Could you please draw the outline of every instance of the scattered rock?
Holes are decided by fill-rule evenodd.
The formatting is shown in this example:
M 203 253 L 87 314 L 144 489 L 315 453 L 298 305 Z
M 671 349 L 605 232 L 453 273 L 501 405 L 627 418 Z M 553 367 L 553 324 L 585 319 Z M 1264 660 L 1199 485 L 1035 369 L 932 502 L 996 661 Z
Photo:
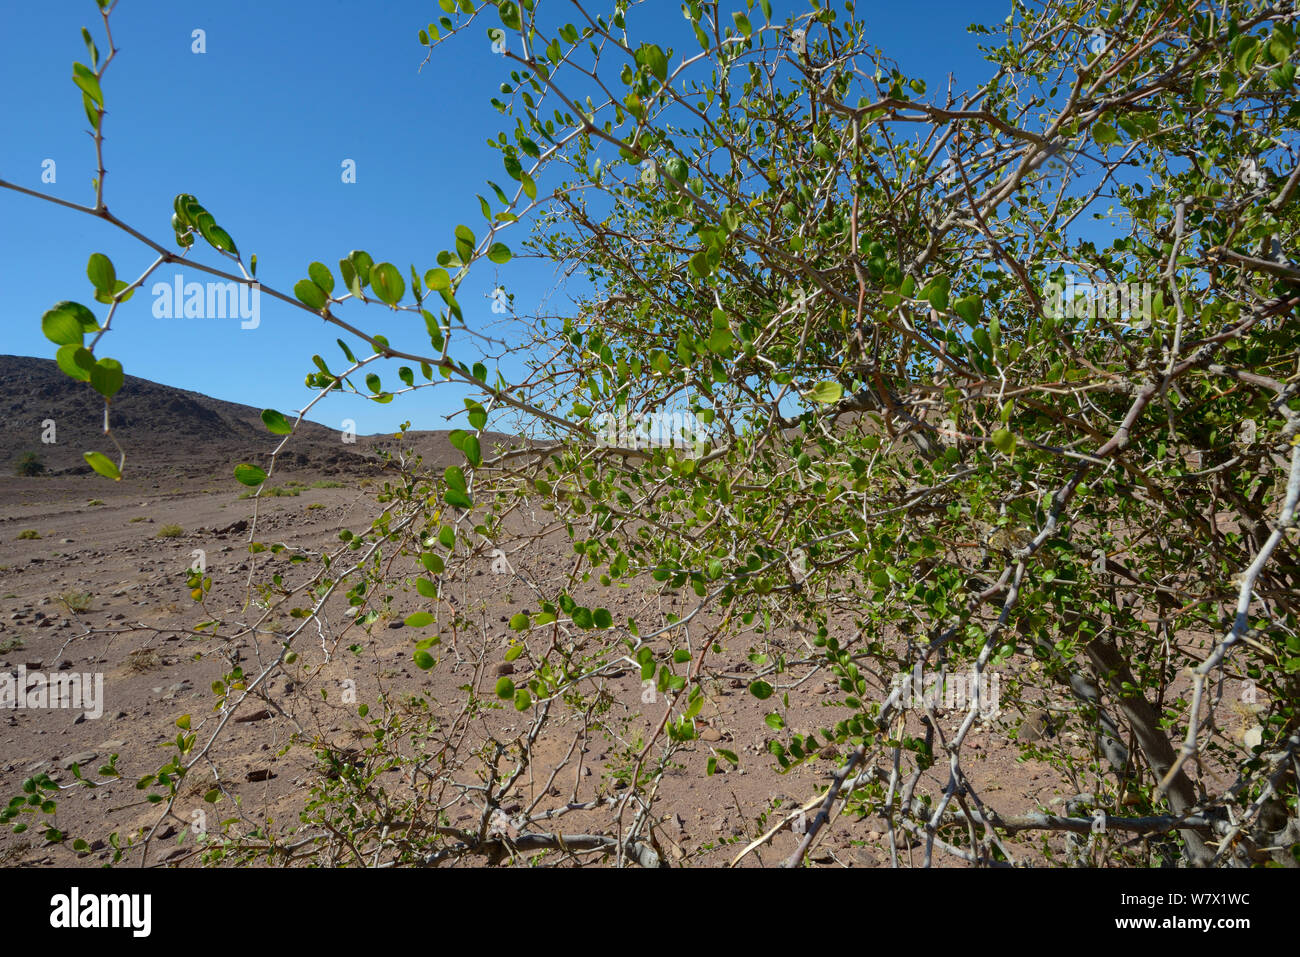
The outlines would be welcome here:
M 1024 742 L 1035 742 L 1055 735 L 1055 730 L 1050 715 L 1047 711 L 1039 709 L 1030 713 L 1020 725 L 1017 732 L 1017 740 Z
M 98 755 L 96 751 L 82 751 L 68 757 L 61 762 L 61 767 L 69 771 L 74 764 L 80 766 L 86 765 L 94 761 Z

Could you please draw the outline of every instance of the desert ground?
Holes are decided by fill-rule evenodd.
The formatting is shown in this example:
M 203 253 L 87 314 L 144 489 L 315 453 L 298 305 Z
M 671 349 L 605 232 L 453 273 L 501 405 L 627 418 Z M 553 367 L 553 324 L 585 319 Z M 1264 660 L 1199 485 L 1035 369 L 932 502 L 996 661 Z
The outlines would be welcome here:
M 20 794 L 23 780 L 42 771 L 61 783 L 73 783 L 73 765 L 105 786 L 69 788 L 61 794 L 55 822 L 65 834 L 87 839 L 89 851 L 47 841 L 35 830 L 0 834 L 0 865 L 99 865 L 112 859 L 107 834 L 153 833 L 147 864 L 197 865 L 194 810 L 293 828 L 320 769 L 312 751 L 353 754 L 359 738 L 357 708 L 339 689 L 374 707 L 381 692 L 417 712 L 452 721 L 470 684 L 488 699 L 501 675 L 527 676 L 528 657 L 503 662 L 513 614 L 538 609 L 539 594 L 564 581 L 574 557 L 563 534 L 549 534 L 511 554 L 507 568 L 483 555 L 467 572 L 442 582 L 440 617 L 471 623 L 434 648 L 439 664 L 427 672 L 412 663 L 415 635 L 402 619 L 432 602 L 403 586 L 376 620 L 362 627 L 336 611 L 327 630 L 301 637 L 296 668 L 275 677 L 220 730 L 220 764 L 196 766 L 167 818 L 133 784 L 159 767 L 184 715 L 203 740 L 217 727 L 212 684 L 240 663 L 250 671 L 275 652 L 286 622 L 270 622 L 266 635 L 234 641 L 195 630 L 207 618 L 247 619 L 269 574 L 299 572 L 291 555 L 336 546 L 340 529 L 364 530 L 381 509 L 376 495 L 385 480 L 371 436 L 346 445 L 321 425 L 303 431 L 268 482 L 282 493 L 253 501 L 231 475 L 233 463 L 263 458 L 277 443 L 250 409 L 130 378 L 115 409 L 120 440 L 132 451 L 125 478 L 115 483 L 92 473 L 80 458 L 98 423 L 94 400 L 45 360 L 0 356 L 0 389 L 12 424 L 0 486 L 0 673 L 68 671 L 103 675 L 102 715 L 57 708 L 0 710 L 0 802 Z M 660 783 L 653 831 L 671 866 L 723 866 L 793 808 L 816 796 L 844 757 L 832 747 L 789 773 L 781 773 L 766 745 L 776 734 L 763 720 L 768 708 L 746 689 L 775 649 L 795 660 L 814 660 L 803 637 L 740 634 L 709 658 L 699 737 L 679 753 Z M 619 795 L 627 754 L 663 717 L 663 699 L 648 703 L 634 662 L 614 660 L 590 680 L 609 707 L 598 731 L 565 725 L 538 741 L 532 765 L 502 806 L 507 815 L 592 804 L 564 815 L 566 832 L 611 833 L 617 816 L 602 799 Z M 964 767 L 981 800 L 1005 817 L 1041 809 L 1055 814 L 1078 788 L 1031 752 L 1032 739 L 1052 732 L 1051 712 L 1071 707 L 1063 698 L 1002 709 L 977 725 Z M 823 833 L 809 857 L 815 866 L 887 867 L 892 859 L 880 819 L 844 816 Z M 623 590 L 578 583 L 573 592 L 611 609 L 617 622 L 634 615 L 644 631 L 694 600 L 647 579 Z M 813 663 L 779 676 L 778 693 L 789 692 L 789 727 L 809 732 L 836 721 L 837 682 Z M 1065 841 L 1028 832 L 1008 842 L 1020 863 L 1041 864 L 1062 852 Z M 506 742 L 523 731 L 526 717 L 506 706 L 476 717 L 483 732 Z M 796 845 L 788 827 L 743 860 L 745 866 L 774 865 Z M 199 549 L 214 584 L 202 609 L 192 600 L 186 576 Z M 444 433 L 420 433 L 413 440 L 431 464 L 458 460 Z M 39 454 L 47 474 L 18 477 L 10 465 L 28 450 Z M 256 507 L 256 541 L 293 547 L 249 555 L 248 544 Z M 466 803 L 451 811 L 451 826 L 474 826 L 473 808 Z M 740 767 L 718 759 L 715 774 L 705 773 L 719 747 L 737 754 Z M 939 759 L 924 783 L 938 790 L 947 771 Z M 115 754 L 120 780 L 94 774 Z M 56 443 L 39 441 L 46 419 L 58 423 Z M 919 860 L 918 849 L 902 844 L 899 863 Z M 216 786 L 224 797 L 214 810 L 203 795 Z M 392 568 L 395 578 L 414 574 L 413 560 Z M 939 712 L 951 732 L 965 714 Z M 967 866 L 940 853 L 939 866 Z M 890 676 L 874 676 L 884 697 Z M 163 436 L 146 423 L 167 422 Z

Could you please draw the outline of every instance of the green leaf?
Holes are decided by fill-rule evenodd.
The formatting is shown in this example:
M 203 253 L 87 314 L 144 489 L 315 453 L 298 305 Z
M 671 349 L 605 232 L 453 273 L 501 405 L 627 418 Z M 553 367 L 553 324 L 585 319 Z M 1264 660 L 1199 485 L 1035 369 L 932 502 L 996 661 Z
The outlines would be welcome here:
M 584 629 L 591 629 L 594 625 L 594 620 L 593 615 L 590 609 L 584 606 L 575 607 L 572 613 L 573 622 L 575 626 Z
M 218 225 L 213 224 L 209 229 L 203 232 L 204 236 L 215 248 L 238 256 L 238 251 L 232 238 L 227 231 Z
M 273 409 L 264 409 L 261 414 L 261 419 L 271 433 L 282 435 L 292 433 L 292 426 L 285 416 Z
M 445 290 L 450 288 L 450 277 L 448 273 L 445 269 L 435 267 L 426 272 L 424 279 L 426 287 L 431 291 Z
M 332 293 L 335 283 L 334 278 L 331 272 L 323 263 L 317 262 L 313 262 L 309 265 L 308 273 L 312 281 L 326 293 Z
M 948 306 L 950 285 L 949 279 L 945 276 L 938 276 L 933 279 L 922 292 L 922 297 L 927 299 L 935 310 L 942 312 L 946 310 Z
M 467 483 L 462 469 L 457 466 L 450 466 L 445 469 L 444 474 L 444 480 L 448 487 L 456 491 L 463 493 L 467 492 Z
M 117 280 L 112 290 L 108 292 L 96 291 L 94 297 L 96 301 L 106 304 L 110 304 L 114 302 L 117 296 L 121 294 L 129 288 L 129 284 L 122 280 Z M 134 289 L 121 295 L 120 302 L 126 302 L 130 300 L 134 294 Z
M 512 254 L 508 247 L 501 243 L 497 242 L 490 246 L 487 254 L 489 259 L 494 263 L 499 264 L 504 264 L 509 262 L 512 257 Z
M 90 382 L 91 368 L 96 364 L 92 353 L 77 343 L 60 346 L 56 354 L 56 362 L 63 371 L 72 378 L 81 381 Z
M 101 395 L 107 399 L 111 399 L 122 387 L 124 383 L 124 375 L 121 364 L 116 360 L 109 358 L 99 360 L 90 370 L 90 381 L 93 388 Z
M 515 686 L 509 677 L 501 677 L 498 681 L 495 687 L 495 692 L 499 699 L 509 699 L 513 697 L 515 692 Z
M 667 60 L 661 48 L 657 45 L 645 43 L 637 50 L 635 56 L 637 62 L 650 70 L 653 75 L 662 83 L 667 79 Z
M 482 459 L 481 454 L 480 441 L 476 436 L 467 434 L 463 439 L 462 450 L 466 457 L 470 465 L 477 467 L 481 464 Z
M 361 250 L 352 250 L 347 258 L 356 275 L 359 285 L 363 287 L 369 284 L 373 261 L 369 254 Z
M 1016 440 L 1014 435 L 1010 431 L 1003 429 L 999 429 L 992 433 L 991 440 L 994 446 L 1000 451 L 1007 455 L 1011 455 L 1016 445 Z
M 771 713 L 766 716 L 764 720 L 767 725 L 775 730 L 782 730 L 785 726 L 785 721 L 779 713 Z
M 425 611 L 421 611 L 412 614 L 404 619 L 404 624 L 409 627 L 416 628 L 426 627 L 434 622 L 434 616 L 430 613 Z
M 97 78 L 91 69 L 80 63 L 73 63 L 73 81 L 97 107 L 103 108 L 103 95 Z
M 464 509 L 469 509 L 473 507 L 472 501 L 466 493 L 452 489 L 448 489 L 444 494 L 443 498 L 445 503 L 452 506 Z
M 972 327 L 977 324 L 983 310 L 982 300 L 979 296 L 969 295 L 957 301 L 954 305 L 954 311 Z
M 514 704 L 517 710 L 522 712 L 528 710 L 531 705 L 531 695 L 527 689 L 521 688 L 515 692 L 514 699 Z
M 86 272 L 93 286 L 101 293 L 110 295 L 116 291 L 117 280 L 114 266 L 108 257 L 100 253 L 93 253 L 89 259 Z
M 438 589 L 436 584 L 430 580 L 425 578 L 417 578 L 415 584 L 417 592 L 422 596 L 429 598 L 438 598 Z
M 1094 139 L 1099 145 L 1106 146 L 1112 144 L 1118 144 L 1121 140 L 1112 126 L 1102 123 L 1098 123 L 1093 126 L 1092 133 Z
M 611 612 L 604 608 L 596 608 L 593 613 L 593 621 L 596 628 L 605 629 L 612 627 L 613 623 L 613 618 Z
M 732 15 L 739 33 L 746 38 L 750 37 L 752 33 L 752 26 L 750 22 L 743 13 L 736 11 Z
M 325 306 L 328 298 L 325 291 L 313 281 L 309 279 L 304 279 L 297 282 L 294 287 L 295 296 L 302 302 L 314 310 L 321 311 Z
M 519 7 L 513 0 L 502 0 L 498 4 L 498 13 L 502 23 L 509 29 L 517 31 L 521 30 L 521 23 Z
M 521 612 L 512 616 L 509 622 L 510 628 L 515 631 L 521 631 L 526 629 L 529 624 L 529 616 Z
M 434 666 L 435 660 L 429 652 L 423 649 L 417 649 L 413 655 L 414 663 L 422 670 L 429 670 Z
M 462 262 L 468 262 L 473 256 L 476 238 L 473 232 L 467 227 L 463 225 L 457 225 L 454 230 L 457 255 Z
M 370 284 L 373 290 L 380 300 L 392 306 L 401 300 L 405 292 L 405 283 L 399 270 L 390 263 L 384 262 L 373 266 L 370 271 Z
M 61 346 L 66 345 L 82 346 L 85 330 L 82 322 L 78 321 L 74 312 L 66 307 L 73 304 L 62 303 L 45 312 L 41 320 L 42 333 L 53 342 Z
M 755 697 L 761 700 L 765 700 L 771 696 L 773 692 L 772 686 L 760 679 L 751 683 L 749 690 Z
M 837 402 L 843 395 L 843 386 L 839 382 L 824 381 L 816 384 L 806 393 L 806 397 L 814 401 L 825 404 L 831 404 Z
M 242 463 L 234 468 L 234 476 L 240 483 L 250 487 L 255 487 L 263 483 L 266 479 L 266 473 L 260 468 L 252 464 Z
M 83 454 L 85 460 L 96 473 L 117 481 L 121 480 L 121 474 L 117 465 L 101 453 L 91 451 Z

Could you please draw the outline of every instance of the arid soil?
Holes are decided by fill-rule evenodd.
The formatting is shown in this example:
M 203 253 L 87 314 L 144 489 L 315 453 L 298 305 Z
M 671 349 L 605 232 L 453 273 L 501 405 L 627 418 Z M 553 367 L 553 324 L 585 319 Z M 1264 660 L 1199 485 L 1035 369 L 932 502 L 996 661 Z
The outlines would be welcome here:
M 23 779 L 43 771 L 66 784 L 74 762 L 88 778 L 115 753 L 121 779 L 98 789 L 71 788 L 60 797 L 57 827 L 92 842 L 90 853 L 48 843 L 35 831 L 0 834 L 0 865 L 98 865 L 109 859 L 106 835 L 152 828 L 160 815 L 133 783 L 165 761 L 183 714 L 204 742 L 215 726 L 213 684 L 238 661 L 250 673 L 279 647 L 277 634 L 237 643 L 192 632 L 206 618 L 250 620 L 259 587 L 272 573 L 303 574 L 285 552 L 248 555 L 249 525 L 257 506 L 256 541 L 314 551 L 337 546 L 339 529 L 364 530 L 381 509 L 374 438 L 347 445 L 323 426 L 307 428 L 270 480 L 285 493 L 253 502 L 230 474 L 234 462 L 260 460 L 278 441 L 259 424 L 258 411 L 131 378 L 115 406 L 120 441 L 131 450 L 126 477 L 118 484 L 91 473 L 80 460 L 101 414 L 94 399 L 45 360 L 0 356 L 0 388 L 13 430 L 4 434 L 5 475 L 0 476 L 0 673 L 68 671 L 103 675 L 102 716 L 55 708 L 0 710 L 0 804 L 20 793 Z M 236 804 L 245 821 L 295 824 L 317 770 L 306 748 L 285 749 L 292 737 L 346 754 L 356 743 L 356 704 L 344 703 L 336 689 L 354 686 L 357 703 L 424 699 L 431 714 L 452 720 L 471 682 L 487 700 L 502 673 L 526 678 L 529 656 L 504 663 L 511 615 L 539 609 L 537 591 L 564 582 L 574 557 L 564 535 L 552 534 L 510 555 L 508 570 L 483 555 L 472 571 L 443 583 L 442 604 L 476 627 L 444 636 L 433 671 L 421 671 L 411 660 L 416 635 L 401 619 L 432 604 L 412 588 L 397 587 L 392 605 L 367 630 L 331 615 L 331 632 L 301 636 L 298 679 L 278 677 L 221 732 L 219 769 L 196 767 L 171 818 L 156 831 L 148 862 L 197 863 L 186 827 L 196 809 L 224 818 Z M 788 774 L 780 774 L 766 743 L 777 735 L 763 720 L 771 708 L 748 693 L 759 655 L 780 646 L 791 659 L 811 657 L 801 638 L 741 634 L 709 658 L 701 731 L 663 780 L 656 809 L 657 834 L 673 866 L 723 865 L 779 819 L 772 808 L 801 804 L 815 796 L 844 757 L 832 748 Z M 611 705 L 606 724 L 619 732 L 583 740 L 581 759 L 551 781 L 547 768 L 569 755 L 573 733 L 558 731 L 539 742 L 532 772 L 520 779 L 515 806 L 555 807 L 619 793 L 614 772 L 663 714 L 664 700 L 645 701 L 638 670 L 629 662 L 596 678 Z M 1030 711 L 1003 701 L 1001 712 L 976 727 L 962 763 L 979 799 L 1005 817 L 1038 809 L 1064 813 L 1057 800 L 1078 790 L 1049 766 L 1025 755 L 1014 738 Z M 647 581 L 622 590 L 575 584 L 573 594 L 610 609 L 616 623 L 635 617 L 644 633 L 694 599 Z M 794 731 L 812 732 L 846 716 L 833 676 L 804 668 L 773 680 L 790 698 L 787 720 Z M 810 854 L 818 866 L 887 866 L 890 858 L 880 819 L 844 819 L 836 821 Z M 1043 864 L 1045 845 L 1059 855 L 1064 841 L 1030 833 L 1008 843 L 1020 863 Z M 564 815 L 565 832 L 610 833 L 616 820 L 606 807 Z M 192 601 L 185 577 L 198 549 L 215 584 L 203 610 Z M 524 729 L 526 718 L 507 705 L 482 717 L 482 728 L 506 740 Z M 415 436 L 428 464 L 458 460 L 442 433 Z M 787 829 L 743 862 L 774 865 L 795 846 Z M 36 451 L 53 474 L 16 477 L 10 464 L 26 451 Z M 737 753 L 739 769 L 722 760 L 711 777 L 705 766 L 718 747 Z M 295 680 L 337 691 L 326 696 L 291 694 Z M 942 756 L 925 778 L 932 791 L 947 777 Z M 41 421 L 57 421 L 57 443 L 41 444 Z M 166 442 L 146 425 L 161 415 L 170 425 Z M 202 796 L 217 784 L 224 790 L 223 804 L 206 805 Z M 945 734 L 955 729 L 963 713 L 941 712 Z M 414 563 L 393 566 L 395 580 L 414 574 Z M 903 849 L 902 862 L 919 861 L 919 851 Z M 1068 709 L 1064 699 L 1034 703 Z M 965 866 L 940 853 L 937 864 Z M 1044 723 L 1031 715 L 1025 734 Z M 453 826 L 474 826 L 468 812 Z

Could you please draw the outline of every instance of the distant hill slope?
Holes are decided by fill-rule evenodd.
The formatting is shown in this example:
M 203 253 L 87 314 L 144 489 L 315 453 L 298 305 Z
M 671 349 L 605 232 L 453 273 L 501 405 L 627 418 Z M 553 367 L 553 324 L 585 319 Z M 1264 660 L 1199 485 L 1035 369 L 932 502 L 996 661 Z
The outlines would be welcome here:
M 278 441 L 261 422 L 260 409 L 126 375 L 123 389 L 112 399 L 112 433 L 127 451 L 128 466 L 178 468 L 188 472 L 230 466 L 239 461 L 263 463 Z M 34 451 L 50 471 L 90 471 L 83 458 L 83 452 L 94 449 L 115 458 L 113 446 L 102 433 L 103 401 L 87 384 L 72 380 L 50 359 L 0 354 L 0 453 L 0 467 L 9 475 L 22 453 Z M 311 421 L 303 423 L 280 458 L 281 466 L 337 471 L 374 466 L 379 446 L 393 447 L 392 435 L 358 436 L 354 443 L 344 443 L 341 433 Z M 406 442 L 424 457 L 426 465 L 439 466 L 461 461 L 463 456 L 448 443 L 446 431 L 409 432 Z M 496 441 L 511 445 L 518 441 L 495 432 L 481 436 L 485 453 Z M 56 443 L 42 443 L 43 422 L 54 421 Z

